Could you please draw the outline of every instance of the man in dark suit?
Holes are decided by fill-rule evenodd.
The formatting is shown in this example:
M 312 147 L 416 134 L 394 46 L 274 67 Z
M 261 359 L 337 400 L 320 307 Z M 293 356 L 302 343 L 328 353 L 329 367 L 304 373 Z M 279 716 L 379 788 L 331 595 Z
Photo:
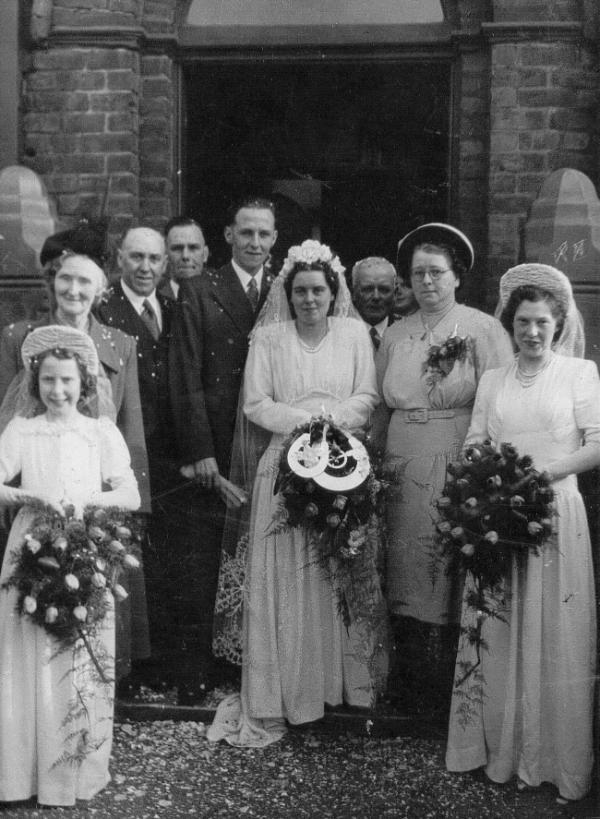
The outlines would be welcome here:
M 203 610 L 195 648 L 201 658 L 204 683 L 207 687 L 216 682 L 223 671 L 215 661 L 211 651 L 213 613 L 218 574 L 220 549 L 225 507 L 218 493 L 221 477 L 228 477 L 239 393 L 248 349 L 248 336 L 270 287 L 270 276 L 264 266 L 277 237 L 273 204 L 263 199 L 248 199 L 231 209 L 224 234 L 232 252 L 232 261 L 215 271 L 206 271 L 201 275 L 182 281 L 173 333 L 170 366 L 170 391 L 183 475 L 196 481 L 198 486 L 197 504 L 200 516 L 197 548 L 201 577 L 198 584 Z
M 151 671 L 163 676 L 165 669 L 161 667 L 177 660 L 170 652 L 176 643 L 174 636 L 177 613 L 172 604 L 177 591 L 181 562 L 177 553 L 188 548 L 185 516 L 173 502 L 177 494 L 173 491 L 182 481 L 174 455 L 175 439 L 168 394 L 168 355 L 174 302 L 156 291 L 166 266 L 165 240 L 157 231 L 143 226 L 126 231 L 116 260 L 122 277 L 112 288 L 109 296 L 96 310 L 101 321 L 134 337 L 137 342 L 138 379 L 146 447 L 148 454 L 152 500 L 152 517 L 144 548 L 144 556 L 153 660 L 160 667 Z M 138 669 L 137 682 L 150 674 L 148 668 Z
M 201 275 L 207 262 L 209 252 L 201 226 L 195 220 L 184 216 L 174 216 L 167 224 L 164 231 L 168 264 L 166 276 L 161 284 L 160 292 L 177 299 L 181 281 Z

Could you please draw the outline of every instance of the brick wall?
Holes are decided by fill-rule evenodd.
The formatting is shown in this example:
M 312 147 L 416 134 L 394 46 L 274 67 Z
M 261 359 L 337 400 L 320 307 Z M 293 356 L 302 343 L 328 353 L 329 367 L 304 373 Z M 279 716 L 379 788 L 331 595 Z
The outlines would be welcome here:
M 455 138 L 458 163 L 456 178 L 453 182 L 453 220 L 470 238 L 476 250 L 476 261 L 473 274 L 463 288 L 462 297 L 468 304 L 480 304 L 486 274 L 487 238 L 487 213 L 481 205 L 482 193 L 487 184 L 488 162 L 489 85 L 490 81 L 487 50 L 463 53 L 456 70 L 461 80 L 458 95 L 460 107 Z
M 161 229 L 171 215 L 174 207 L 173 196 L 177 170 L 175 141 L 177 128 L 176 117 L 176 71 L 172 59 L 166 56 L 150 55 L 142 58 L 141 70 L 142 95 L 140 113 L 140 219 L 145 224 Z
M 82 212 L 97 213 L 106 194 L 108 208 L 115 231 L 139 211 L 138 173 L 139 169 L 138 128 L 139 94 L 139 56 L 133 51 L 122 49 L 53 48 L 47 51 L 34 52 L 23 103 L 24 109 L 25 152 L 30 166 L 44 177 L 49 192 L 54 196 L 59 214 L 63 220 L 69 221 Z
M 531 206 L 547 173 L 562 167 L 571 167 L 586 173 L 596 184 L 598 179 L 598 162 L 597 115 L 599 96 L 598 62 L 593 44 L 585 41 L 580 26 L 580 6 L 574 2 L 528 3 L 505 0 L 496 4 L 494 20 L 503 23 L 520 23 L 521 27 L 489 28 L 491 76 L 489 198 L 489 292 L 494 292 L 497 279 L 509 267 L 521 259 L 521 232 Z M 542 24 L 549 21 L 566 24 L 556 30 Z M 532 24 L 537 19 L 541 21 L 538 32 Z
M 496 278 L 520 257 L 520 230 L 545 174 L 564 165 L 583 170 L 597 185 L 599 173 L 598 131 L 599 89 L 597 43 L 585 40 L 596 5 L 583 0 L 443 0 L 458 32 L 455 72 L 455 171 L 452 181 L 452 217 L 472 238 L 478 250 L 477 277 L 470 283 L 468 299 L 476 303 L 479 292 L 494 293 Z M 175 30 L 176 11 L 185 7 L 185 0 L 54 0 L 51 37 L 31 50 L 24 79 L 23 116 L 24 161 L 41 174 L 56 202 L 61 220 L 69 224 L 80 212 L 97 210 L 109 190 L 108 206 L 113 234 L 138 221 L 161 228 L 176 208 L 178 75 Z
M 144 0 L 53 0 L 52 26 L 55 31 L 58 29 L 78 27 L 84 29 L 96 27 L 129 27 L 136 24 L 141 18 L 144 4 Z
M 172 214 L 176 155 L 176 72 L 164 46 L 154 40 L 172 33 L 178 0 L 54 0 L 50 41 L 33 50 L 25 77 L 23 106 L 24 162 L 41 175 L 55 200 L 60 219 L 68 225 L 84 212 L 96 214 L 105 201 L 113 236 L 129 226 L 141 222 L 161 227 Z M 78 43 L 93 43 L 94 47 L 78 47 Z

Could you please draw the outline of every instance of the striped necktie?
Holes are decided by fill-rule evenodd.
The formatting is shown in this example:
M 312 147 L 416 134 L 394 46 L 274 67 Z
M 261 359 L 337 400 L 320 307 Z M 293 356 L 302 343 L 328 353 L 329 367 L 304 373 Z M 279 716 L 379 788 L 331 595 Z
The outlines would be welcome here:
M 256 281 L 253 276 L 248 283 L 246 293 L 251 305 L 254 312 L 256 311 L 258 303 L 259 297 L 258 289 Z
M 149 301 L 146 298 L 143 302 L 143 309 L 141 315 L 142 320 L 147 327 L 155 341 L 159 340 L 160 330 L 155 312 Z
M 381 339 L 376 328 L 372 325 L 370 329 L 370 334 L 375 351 L 380 347 Z

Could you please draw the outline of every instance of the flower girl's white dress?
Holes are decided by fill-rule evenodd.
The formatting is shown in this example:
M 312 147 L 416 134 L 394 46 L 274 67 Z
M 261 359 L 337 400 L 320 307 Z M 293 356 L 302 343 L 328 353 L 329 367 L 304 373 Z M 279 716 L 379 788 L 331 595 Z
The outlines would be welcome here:
M 84 696 L 90 720 L 81 715 L 72 721 L 77 696 L 76 687 L 86 689 L 88 654 L 80 649 L 61 650 L 57 640 L 16 610 L 17 589 L 0 589 L 0 801 L 25 800 L 36 794 L 39 802 L 48 805 L 73 805 L 76 799 L 91 799 L 110 779 L 108 767 L 112 738 L 114 684 L 102 686 L 91 696 Z M 0 437 L 0 484 L 5 484 L 21 473 L 21 488 L 58 492 L 78 504 L 97 502 L 104 482 L 113 490 L 103 493 L 103 504 L 136 509 L 139 505 L 139 496 L 126 445 L 117 428 L 107 418 L 93 419 L 77 413 L 74 420 L 66 424 L 47 422 L 45 415 L 30 419 L 14 418 Z M 13 555 L 23 545 L 23 536 L 31 524 L 33 511 L 25 505 L 19 511 L 10 532 L 0 578 L 3 583 L 13 572 Z M 114 660 L 114 613 L 110 611 L 98 636 L 99 646 Z M 80 749 L 81 729 L 88 730 L 87 749 L 79 763 L 72 762 Z M 11 502 L 12 490 L 4 485 L 0 487 L 0 502 Z

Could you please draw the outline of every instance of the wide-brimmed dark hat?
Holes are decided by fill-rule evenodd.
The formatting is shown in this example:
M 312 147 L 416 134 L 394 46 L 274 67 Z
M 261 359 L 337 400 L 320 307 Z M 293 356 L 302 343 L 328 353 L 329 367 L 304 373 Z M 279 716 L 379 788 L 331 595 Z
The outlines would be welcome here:
M 45 241 L 40 252 L 40 262 L 42 267 L 60 256 L 66 251 L 87 256 L 101 267 L 106 259 L 106 230 L 102 224 L 94 224 L 87 221 L 83 221 L 74 227 L 49 236 Z
M 397 269 L 400 275 L 407 277 L 415 247 L 422 244 L 449 245 L 454 249 L 458 257 L 464 265 L 467 273 L 472 269 L 474 262 L 474 250 L 472 244 L 462 231 L 450 225 L 443 223 L 427 223 L 413 230 L 404 236 L 398 243 L 397 258 Z

